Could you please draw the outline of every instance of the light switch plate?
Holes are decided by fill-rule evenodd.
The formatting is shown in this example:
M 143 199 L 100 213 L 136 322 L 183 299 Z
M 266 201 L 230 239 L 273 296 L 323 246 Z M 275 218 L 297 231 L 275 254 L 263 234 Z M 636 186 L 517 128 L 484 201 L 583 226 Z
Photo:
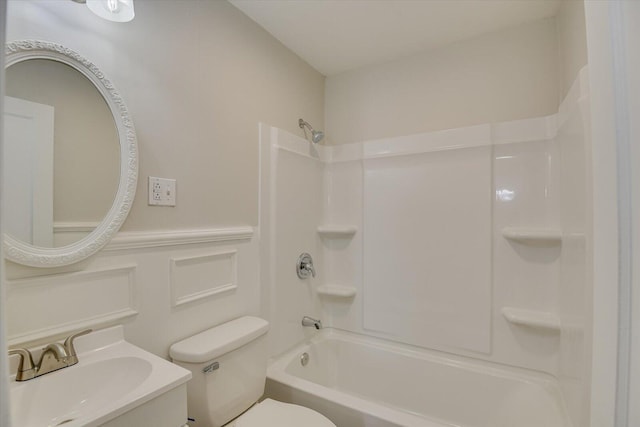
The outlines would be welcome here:
M 153 177 L 149 176 L 148 179 L 148 204 L 152 206 L 176 206 L 176 180 L 172 179 Z

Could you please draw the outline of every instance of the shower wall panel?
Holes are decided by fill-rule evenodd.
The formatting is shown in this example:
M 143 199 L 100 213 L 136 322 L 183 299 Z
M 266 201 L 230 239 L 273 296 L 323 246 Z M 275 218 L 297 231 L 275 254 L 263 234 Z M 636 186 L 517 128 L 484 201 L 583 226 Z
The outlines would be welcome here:
M 557 323 L 558 274 L 560 259 L 560 242 L 558 238 L 547 242 L 512 239 L 506 231 L 534 234 L 543 230 L 559 237 L 559 228 L 557 207 L 560 196 L 558 149 L 553 139 L 537 139 L 534 134 L 531 141 L 506 143 L 494 146 L 494 191 L 493 224 L 494 243 L 493 252 L 493 287 L 494 292 L 493 329 L 494 339 L 493 352 L 496 359 L 502 361 L 516 360 L 529 368 L 552 373 L 557 373 L 559 336 L 557 328 L 540 328 L 533 325 L 514 322 L 505 317 L 505 313 L 528 314 L 536 317 L 553 319 Z
M 490 352 L 491 322 L 492 175 L 491 146 L 484 146 L 364 160 L 364 329 L 389 335 L 403 342 L 431 348 L 461 348 L 486 353 Z
M 513 323 L 504 316 L 504 309 L 531 315 L 534 322 L 540 319 L 557 319 L 559 241 L 540 247 L 511 240 L 503 235 L 505 228 L 521 232 L 558 229 L 558 149 L 555 142 L 556 115 L 518 121 L 489 124 L 331 147 L 326 155 L 324 224 L 348 225 L 357 229 L 355 235 L 345 238 L 322 238 L 325 283 L 352 287 L 356 294 L 351 299 L 319 297 L 323 318 L 334 327 L 505 364 L 558 374 L 559 330 Z M 395 260 L 412 243 L 419 247 L 415 251 L 422 254 L 402 264 Z M 478 299 L 473 282 L 486 291 Z M 398 324 L 388 309 L 397 307 Z M 437 283 L 432 280 L 435 271 L 444 276 Z M 475 261 L 485 263 L 472 275 Z M 385 254 L 389 259 L 373 258 L 372 253 Z M 467 322 L 457 333 L 455 323 Z M 395 229 L 407 227 L 404 235 Z M 425 320 L 440 324 L 440 329 Z
M 316 229 L 322 218 L 324 163 L 307 141 L 287 132 L 273 128 L 261 127 L 261 218 L 260 222 L 261 236 L 261 254 L 262 302 L 264 315 L 271 324 L 268 343 L 270 355 L 278 354 L 311 335 L 313 331 L 300 325 L 303 316 L 319 317 L 319 304 L 314 294 L 314 288 L 324 279 L 322 252 L 319 245 Z M 317 273 L 316 277 L 301 279 L 297 276 L 295 267 L 298 256 L 304 252 L 311 253 Z
M 590 113 L 587 68 L 581 71 L 562 105 L 558 117 L 558 132 L 556 140 L 560 152 L 561 172 L 560 184 L 563 196 L 559 204 L 560 219 L 562 230 L 561 266 L 559 275 L 560 283 L 558 301 L 558 310 L 561 322 L 559 376 L 568 409 L 574 425 L 579 426 L 588 424 L 589 388 L 590 376 L 590 337 L 592 280 L 589 273 L 589 249 L 591 221 L 589 214 L 591 210 L 589 196 L 590 192 L 589 185 L 591 173 L 588 149 L 590 122 Z

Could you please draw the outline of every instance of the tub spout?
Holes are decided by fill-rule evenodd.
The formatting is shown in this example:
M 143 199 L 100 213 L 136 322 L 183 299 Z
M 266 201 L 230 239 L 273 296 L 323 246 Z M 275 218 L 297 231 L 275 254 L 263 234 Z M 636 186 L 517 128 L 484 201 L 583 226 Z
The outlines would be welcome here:
M 302 320 L 302 326 L 309 327 L 315 327 L 317 331 L 318 330 L 323 328 L 321 320 L 312 318 L 308 316 L 304 316 Z

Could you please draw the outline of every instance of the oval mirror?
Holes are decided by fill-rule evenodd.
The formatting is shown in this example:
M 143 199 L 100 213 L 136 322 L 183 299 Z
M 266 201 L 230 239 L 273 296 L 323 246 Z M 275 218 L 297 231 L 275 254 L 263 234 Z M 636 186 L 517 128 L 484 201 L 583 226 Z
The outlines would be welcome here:
M 134 198 L 137 179 L 137 146 L 134 128 L 123 100 L 110 82 L 96 66 L 78 54 L 58 44 L 39 41 L 19 41 L 6 44 L 6 88 L 4 122 L 4 204 L 12 209 L 5 209 L 4 228 L 4 248 L 7 259 L 21 264 L 38 267 L 51 267 L 71 264 L 89 257 L 109 242 L 125 220 Z

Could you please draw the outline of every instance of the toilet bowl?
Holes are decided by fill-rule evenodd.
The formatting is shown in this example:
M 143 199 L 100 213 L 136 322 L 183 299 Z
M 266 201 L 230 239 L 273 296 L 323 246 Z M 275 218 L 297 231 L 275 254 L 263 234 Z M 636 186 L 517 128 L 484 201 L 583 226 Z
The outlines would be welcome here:
M 325 417 L 317 412 L 308 408 L 298 405 L 285 403 L 270 399 L 267 399 L 257 404 L 236 419 L 227 424 L 226 427 L 278 427 L 289 426 L 312 427 L 335 427 L 335 424 Z
M 314 410 L 298 405 L 280 402 L 268 398 L 258 403 L 264 392 L 267 364 L 266 333 L 268 329 L 268 321 L 255 317 L 245 316 L 207 330 L 172 345 L 169 352 L 173 362 L 191 371 L 192 378 L 187 385 L 187 397 L 189 418 L 195 420 L 189 423 L 195 427 L 336 427 L 329 419 Z

